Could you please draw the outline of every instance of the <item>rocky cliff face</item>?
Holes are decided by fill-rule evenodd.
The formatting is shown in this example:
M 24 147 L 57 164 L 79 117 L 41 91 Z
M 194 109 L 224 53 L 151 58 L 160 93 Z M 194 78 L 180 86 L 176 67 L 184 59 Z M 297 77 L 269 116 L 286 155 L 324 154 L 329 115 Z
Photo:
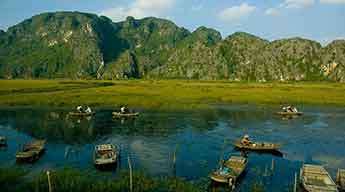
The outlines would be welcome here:
M 64 77 L 81 78 L 92 77 L 96 74 L 97 70 L 104 62 L 103 57 L 107 58 L 106 52 L 104 52 L 105 46 L 108 37 L 104 37 L 104 30 L 107 28 L 112 29 L 110 21 L 90 14 L 85 14 L 64 12 L 58 13 L 47 13 L 36 16 L 10 28 L 6 33 L 0 46 L 0 50 L 4 54 L 1 60 L 1 73 L 4 78 L 14 78 L 19 77 L 30 78 L 49 77 L 47 78 Z
M 151 17 L 139 20 L 129 17 L 123 22 L 113 23 L 110 19 L 91 14 L 75 12 L 57 12 L 37 15 L 10 28 L 5 32 L 0 30 L 0 78 L 87 78 L 110 79 L 143 78 L 172 78 L 195 79 L 223 79 L 235 81 L 256 81 L 260 82 L 271 81 L 329 80 L 345 82 L 345 40 L 334 41 L 325 47 L 314 41 L 298 38 L 284 39 L 271 42 L 249 34 L 241 32 L 234 33 L 223 40 L 219 32 L 213 29 L 201 27 L 191 33 L 187 30 L 177 26 L 170 21 Z
M 331 43 L 324 48 L 322 49 L 321 68 L 322 75 L 328 80 L 345 82 L 345 40 L 336 40 Z

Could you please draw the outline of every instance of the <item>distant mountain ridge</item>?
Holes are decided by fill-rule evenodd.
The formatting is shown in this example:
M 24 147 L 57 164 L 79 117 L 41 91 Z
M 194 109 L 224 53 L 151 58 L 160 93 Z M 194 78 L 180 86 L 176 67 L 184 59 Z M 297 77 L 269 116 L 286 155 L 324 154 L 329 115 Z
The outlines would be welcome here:
M 193 32 L 181 27 L 168 20 L 150 17 L 138 20 L 131 17 L 122 22 L 114 23 L 109 18 L 92 14 L 76 12 L 56 12 L 37 15 L 9 28 L 6 32 L 0 30 L 0 78 L 8 79 L 19 78 L 61 78 L 84 79 L 125 79 L 130 78 L 163 79 L 185 79 L 247 81 L 265 82 L 270 81 L 290 81 L 323 80 L 345 82 L 345 40 L 336 40 L 323 47 L 318 42 L 300 38 L 283 39 L 270 42 L 266 40 L 244 32 L 237 32 L 223 39 L 218 31 L 204 27 L 200 27 Z

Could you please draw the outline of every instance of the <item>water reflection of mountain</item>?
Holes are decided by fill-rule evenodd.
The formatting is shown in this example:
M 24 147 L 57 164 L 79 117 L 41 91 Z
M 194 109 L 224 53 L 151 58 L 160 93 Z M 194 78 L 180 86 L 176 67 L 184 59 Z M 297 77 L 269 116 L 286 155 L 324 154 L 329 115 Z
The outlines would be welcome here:
M 120 135 L 140 135 L 148 137 L 165 137 L 190 128 L 193 132 L 201 132 L 209 131 L 216 128 L 221 122 L 227 126 L 235 128 L 240 127 L 243 122 L 255 122 L 266 118 L 267 114 L 256 111 L 216 109 L 209 110 L 193 111 L 159 112 L 143 112 L 138 118 L 118 119 L 113 119 L 111 115 L 111 110 L 98 110 L 96 116 L 88 118 L 74 118 L 68 117 L 68 110 L 64 109 L 43 109 L 38 108 L 34 109 L 15 109 L 1 110 L 0 123 L 3 125 L 7 125 L 19 131 L 26 133 L 35 138 L 45 138 L 49 140 L 58 141 L 68 143 L 86 143 L 91 142 L 100 137 L 113 134 Z
M 63 109 L 8 109 L 0 111 L 0 121 L 1 125 L 8 126 L 12 128 L 25 133 L 35 138 L 43 138 L 54 141 L 68 143 L 87 143 L 92 142 L 98 138 L 108 135 L 140 135 L 148 137 L 165 137 L 169 135 L 177 133 L 187 128 L 200 131 L 212 129 L 217 126 L 218 119 L 222 116 L 216 112 L 209 111 L 201 113 L 191 112 L 152 112 L 144 113 L 136 119 L 113 119 L 110 110 L 99 110 L 94 117 L 86 118 L 75 118 L 67 116 L 69 110 Z
M 96 123 L 94 119 L 72 119 L 67 116 L 67 112 L 64 110 L 56 110 L 52 111 L 45 109 L 37 109 L 33 110 L 29 109 L 16 109 L 14 110 L 4 110 L 0 111 L 1 116 L 0 119 L 1 124 L 7 125 L 14 129 L 27 134 L 35 138 L 44 138 L 49 140 L 65 142 L 66 143 L 80 143 L 89 142 L 93 140 L 102 130 L 97 128 Z

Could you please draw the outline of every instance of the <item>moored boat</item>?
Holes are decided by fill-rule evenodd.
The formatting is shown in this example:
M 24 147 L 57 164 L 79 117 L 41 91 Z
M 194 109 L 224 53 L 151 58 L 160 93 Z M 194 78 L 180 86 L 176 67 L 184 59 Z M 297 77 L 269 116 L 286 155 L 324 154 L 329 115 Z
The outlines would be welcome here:
M 209 176 L 211 180 L 215 182 L 228 184 L 231 189 L 233 190 L 239 178 L 243 173 L 244 172 L 247 165 L 247 159 L 243 157 L 237 156 L 231 156 L 228 160 L 224 162 L 222 166 L 217 170 L 211 173 Z
M 104 168 L 110 166 L 112 166 L 116 164 L 119 156 L 119 154 L 118 150 L 116 146 L 112 144 L 103 144 L 99 145 L 96 145 L 94 151 L 93 159 L 94 163 L 95 166 L 99 168 Z
M 139 113 L 138 112 L 130 113 L 126 113 L 116 112 L 112 112 L 112 115 L 115 117 L 134 117 L 139 115 Z
M 7 145 L 7 141 L 6 137 L 2 136 L 0 136 L 0 148 L 2 146 L 6 146 Z
M 279 151 L 279 148 L 282 146 L 279 144 L 277 144 L 265 142 L 252 142 L 245 145 L 240 142 L 242 141 L 236 141 L 234 144 L 234 145 L 237 149 L 244 150 L 259 151 L 266 152 L 275 151 Z
M 35 140 L 31 142 L 24 145 L 21 151 L 17 152 L 16 155 L 16 160 L 18 161 L 33 162 L 39 159 L 40 157 L 43 153 L 45 149 L 45 145 L 46 141 L 44 140 Z
M 329 174 L 324 168 L 324 167 L 316 165 L 304 164 L 300 170 L 300 181 L 304 189 L 309 192 L 338 192 L 337 186 L 336 185 Z
M 345 169 L 338 169 L 336 180 L 336 184 L 338 185 L 340 191 L 345 191 Z

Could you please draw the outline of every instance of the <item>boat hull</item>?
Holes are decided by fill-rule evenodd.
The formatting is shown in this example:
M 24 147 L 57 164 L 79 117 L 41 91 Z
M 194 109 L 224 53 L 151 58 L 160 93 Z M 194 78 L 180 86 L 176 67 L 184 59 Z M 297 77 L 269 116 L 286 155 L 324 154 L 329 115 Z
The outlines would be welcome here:
M 277 112 L 278 115 L 285 116 L 299 116 L 303 115 L 303 112 Z
M 245 171 L 247 164 L 247 160 L 246 158 L 233 156 L 223 164 L 224 167 L 230 169 L 231 171 L 224 173 L 223 174 L 223 169 L 212 172 L 209 176 L 211 180 L 215 183 L 223 184 L 227 184 L 232 190 L 235 189 L 236 184 Z
M 115 162 L 100 164 L 94 163 L 94 167 L 99 170 L 104 171 L 115 170 L 117 167 L 117 161 L 113 161 Z
M 256 143 L 248 145 L 243 145 L 238 141 L 233 145 L 238 149 L 244 150 L 259 151 L 279 151 L 280 145 L 276 144 L 264 143 Z
M 139 116 L 139 113 L 128 113 L 124 114 L 119 112 L 114 112 L 112 113 L 113 117 L 134 117 Z
M 305 164 L 300 170 L 300 182 L 304 190 L 310 192 L 338 192 L 337 186 L 336 185 L 329 174 L 322 166 L 314 165 L 309 165 Z
M 84 117 L 91 116 L 95 115 L 95 112 L 90 113 L 86 113 L 72 112 L 67 113 L 70 115 L 68 116 L 80 117 Z
M 30 153 L 26 153 L 20 152 L 16 154 L 16 162 L 19 163 L 33 163 L 40 159 L 40 157 L 44 154 L 45 150 L 42 150 L 42 151 L 29 154 Z
M 97 145 L 95 148 L 93 155 L 93 159 L 94 165 L 97 169 L 102 170 L 114 170 L 117 166 L 117 162 L 119 158 L 119 154 L 118 147 L 114 146 L 116 145 L 108 144 L 104 144 L 102 145 Z
M 25 145 L 24 144 L 23 150 L 16 153 L 16 161 L 19 162 L 26 162 L 31 163 L 36 161 L 42 156 L 45 151 L 45 140 L 36 140 L 32 142 Z
M 345 169 L 339 169 L 337 173 L 336 181 L 336 185 L 337 184 L 340 191 L 345 191 Z
M 231 177 L 220 176 L 215 173 L 213 173 L 209 176 L 212 181 L 220 183 L 229 183 L 229 178 Z

